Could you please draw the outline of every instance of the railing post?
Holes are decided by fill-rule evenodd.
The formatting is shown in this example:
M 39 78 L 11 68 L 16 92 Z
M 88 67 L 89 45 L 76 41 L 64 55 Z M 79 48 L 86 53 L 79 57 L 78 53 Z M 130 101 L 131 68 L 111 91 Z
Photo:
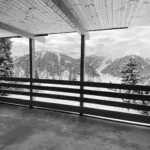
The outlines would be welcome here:
M 32 108 L 33 106 L 33 86 L 32 88 L 33 84 L 33 79 L 35 75 L 35 68 L 34 70 L 35 66 L 34 64 L 34 60 L 35 56 L 34 58 L 35 54 L 34 56 L 35 50 L 35 40 L 33 39 L 29 39 L 29 55 L 30 69 L 30 106 L 28 107 Z
M 84 84 L 83 86 L 84 82 L 84 65 L 85 51 L 85 35 L 81 35 L 81 49 L 80 64 L 80 115 L 83 115 L 83 105 L 84 107 L 83 102 L 83 92 Z

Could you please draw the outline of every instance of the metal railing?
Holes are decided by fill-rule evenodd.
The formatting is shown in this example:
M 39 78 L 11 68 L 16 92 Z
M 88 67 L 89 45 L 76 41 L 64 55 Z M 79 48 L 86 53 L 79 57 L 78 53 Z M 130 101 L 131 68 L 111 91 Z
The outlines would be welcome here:
M 0 101 L 1 103 L 5 103 L 14 104 L 32 107 L 38 107 L 51 109 L 63 111 L 78 113 L 82 113 L 85 115 L 91 115 L 115 119 L 119 119 L 123 121 L 130 121 L 138 123 L 143 123 L 150 124 L 150 118 L 149 114 L 150 110 L 150 94 L 143 95 L 134 93 L 133 94 L 124 92 L 127 90 L 139 91 L 143 91 L 148 93 L 150 90 L 150 86 L 134 85 L 113 84 L 107 83 L 103 83 L 83 82 L 83 89 L 80 88 L 82 82 L 76 81 L 67 81 L 57 80 L 37 79 L 33 79 L 21 78 L 4 78 L 0 77 L 0 96 L 1 94 Z M 116 108 L 126 109 L 127 110 L 132 109 L 141 112 L 147 112 L 147 114 L 137 113 L 124 112 L 116 111 Z M 8 96 L 8 94 L 29 96 L 30 98 L 29 100 L 24 100 Z M 122 101 L 116 101 L 118 98 L 122 100 L 127 99 L 133 101 L 137 101 L 146 102 L 148 105 L 143 105 L 146 103 L 132 103 L 130 102 L 126 103 Z M 57 100 L 74 102 L 78 102 L 79 105 L 64 104 L 59 103 L 55 103 Z M 54 99 L 54 102 L 45 101 L 40 101 L 40 97 L 41 98 Z M 114 110 L 106 110 L 102 108 L 105 106 L 110 107 L 114 107 Z M 100 105 L 100 108 L 96 108 L 90 107 L 90 104 Z M 84 104 L 89 104 L 89 106 L 84 105 L 81 107 L 80 102 Z M 82 100 L 80 95 L 81 91 L 83 93 Z M 38 97 L 39 100 L 34 100 L 34 97 Z M 41 91 L 47 91 L 46 93 Z M 61 92 L 58 95 L 57 92 Z M 95 98 L 96 95 L 99 98 Z M 31 100 L 32 96 L 33 100 Z M 110 98 L 114 98 L 113 100 Z M 63 93 L 70 93 L 66 94 Z

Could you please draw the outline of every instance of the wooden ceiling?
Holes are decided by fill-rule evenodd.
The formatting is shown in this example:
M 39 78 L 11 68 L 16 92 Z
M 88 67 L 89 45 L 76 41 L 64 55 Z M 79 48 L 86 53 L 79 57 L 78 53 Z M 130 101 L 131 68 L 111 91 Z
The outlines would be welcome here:
M 86 31 L 90 31 L 107 29 L 116 28 L 121 28 L 140 25 L 150 25 L 150 19 L 149 21 L 150 13 L 150 0 L 0 0 L 0 22 L 20 30 L 15 33 L 12 27 L 12 30 L 8 30 L 4 27 L 0 26 L 0 37 L 14 36 L 19 35 L 18 32 L 21 31 L 26 32 L 32 35 L 43 34 L 49 34 L 58 33 L 71 32 L 78 31 L 83 33 Z
M 85 25 L 87 30 L 95 30 L 111 28 L 115 28 L 128 27 L 132 19 L 132 18 L 136 11 L 139 5 L 140 0 L 68 0 L 69 3 L 74 12 L 79 16 L 82 21 L 83 19 L 84 25 Z

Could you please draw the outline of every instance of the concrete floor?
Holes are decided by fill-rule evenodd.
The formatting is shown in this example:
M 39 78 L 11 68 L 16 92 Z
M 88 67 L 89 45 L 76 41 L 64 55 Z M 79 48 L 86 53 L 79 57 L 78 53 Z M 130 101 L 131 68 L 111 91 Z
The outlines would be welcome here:
M 82 117 L 60 113 L 42 110 L 31 109 L 24 108 L 5 105 L 0 104 L 0 150 L 150 150 L 150 129 L 141 127 L 132 126 L 130 125 L 95 119 Z

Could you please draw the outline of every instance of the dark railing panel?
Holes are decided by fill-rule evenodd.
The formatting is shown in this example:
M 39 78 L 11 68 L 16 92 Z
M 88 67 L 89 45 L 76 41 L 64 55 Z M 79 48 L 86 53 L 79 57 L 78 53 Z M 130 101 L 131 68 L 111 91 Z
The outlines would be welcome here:
M 146 91 L 150 91 L 150 86 L 138 85 L 133 85 L 121 84 L 107 83 L 100 83 L 88 82 L 84 82 L 84 86 L 91 87 L 107 88 L 110 89 L 117 89 L 132 90 Z
M 78 97 L 70 96 L 62 95 L 52 94 L 38 93 L 33 93 L 33 96 L 37 97 L 50 98 L 56 99 L 67 100 L 76 101 L 80 101 L 80 98 Z
M 69 81 L 61 80 L 57 80 L 43 79 L 33 79 L 33 83 L 41 83 L 52 84 L 65 85 L 72 85 L 79 86 L 80 84 L 80 82 L 78 81 Z
M 96 104 L 110 106 L 118 107 L 130 109 L 141 110 L 146 111 L 150 111 L 150 106 L 141 105 L 129 103 L 119 102 L 112 101 L 99 99 L 100 100 L 96 99 L 84 98 L 84 102 L 87 103 Z
M 33 85 L 33 87 L 32 85 L 33 89 L 40 90 L 44 90 L 53 91 L 62 92 L 75 93 L 80 93 L 80 89 L 76 89 L 66 88 L 62 87 L 64 88 L 60 87 L 55 87 L 41 86 Z
M 130 99 L 139 100 L 143 100 L 150 101 L 150 95 L 144 95 L 132 94 L 120 93 L 112 92 L 98 91 L 88 90 L 84 90 L 84 94 L 98 96 L 112 97 L 115 98 Z
M 120 112 L 111 111 L 107 110 L 103 110 L 90 108 L 84 107 L 83 110 L 84 114 L 86 114 L 98 116 L 104 117 L 108 118 L 117 119 L 123 120 L 136 122 L 150 124 L 150 117 L 148 116 L 142 115 L 132 114 Z
M 9 90 L 2 90 L 4 89 L 0 90 L 0 94 L 3 93 L 11 94 L 20 95 L 24 95 L 28 96 L 32 93 L 23 91 Z
M 0 102 L 7 103 L 15 104 L 22 105 L 29 106 L 30 102 L 29 100 L 25 100 L 13 98 L 5 97 L 0 97 Z
M 6 81 L 10 81 L 21 82 L 30 82 L 30 79 L 28 78 L 13 78 L 15 77 L 11 78 L 5 77 L 0 77 L 0 81 L 4 81 L 2 80 Z
M 80 82 L 78 81 L 69 81 L 65 80 L 67 81 L 63 80 L 57 80 L 43 79 L 32 79 L 33 84 L 34 83 L 43 83 L 44 85 L 44 83 L 48 84 L 52 84 L 65 85 L 71 85 L 80 86 Z M 8 81 L 23 82 L 30 82 L 32 80 L 30 78 L 13 78 L 15 77 L 11 78 L 5 77 L 0 77 L 0 81 Z
M 79 113 L 80 109 L 81 108 L 77 106 L 65 105 L 61 104 L 49 103 L 37 101 L 35 102 L 34 100 L 33 105 L 36 107 L 47 108 L 57 110 L 66 111 Z
M 0 86 L 10 88 L 10 87 L 17 88 L 30 89 L 30 85 L 23 84 L 19 84 L 9 83 L 0 83 Z

